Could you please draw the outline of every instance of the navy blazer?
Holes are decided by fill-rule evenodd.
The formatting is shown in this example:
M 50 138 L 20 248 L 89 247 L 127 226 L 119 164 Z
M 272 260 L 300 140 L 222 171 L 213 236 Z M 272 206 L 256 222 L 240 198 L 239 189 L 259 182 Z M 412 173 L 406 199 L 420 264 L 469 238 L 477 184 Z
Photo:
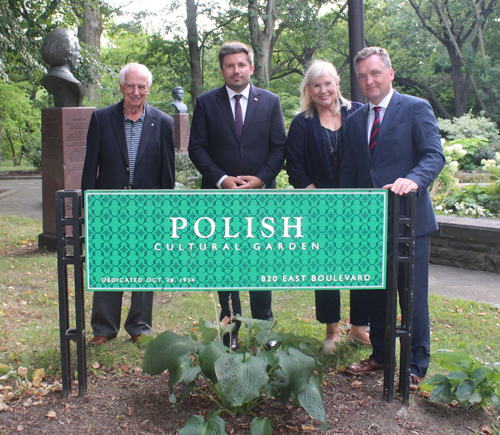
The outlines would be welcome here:
M 340 174 L 340 188 L 379 188 L 392 183 L 398 178 L 407 178 L 418 184 L 417 197 L 417 219 L 416 236 L 428 234 L 438 228 L 429 193 L 428 187 L 441 171 L 445 163 L 437 122 L 430 104 L 424 100 L 413 96 L 401 95 L 395 91 L 385 113 L 378 135 L 374 158 L 370 156 L 368 144 L 367 128 L 369 105 L 366 105 L 349 117 L 346 124 L 345 139 L 350 146 L 346 148 Z
M 120 189 L 129 188 L 129 162 L 124 123 L 124 107 L 122 101 L 114 105 L 94 111 L 91 118 L 87 138 L 87 149 L 82 177 L 82 190 L 93 189 Z M 134 175 L 134 189 L 172 189 L 175 185 L 175 159 L 173 118 L 145 103 L 145 115 L 141 139 L 137 153 Z
M 324 145 L 322 129 L 318 113 L 316 110 L 311 118 L 306 118 L 305 112 L 299 113 L 293 120 L 290 127 L 287 138 L 286 157 L 286 166 L 289 177 L 290 184 L 295 188 L 304 188 L 312 184 L 319 188 L 337 188 L 338 184 L 331 169 L 329 151 Z M 352 102 L 351 109 L 347 110 L 346 106 L 341 106 L 342 130 L 345 136 L 345 126 L 347 117 L 363 106 L 360 102 Z M 339 147 L 337 151 L 339 162 L 342 162 L 345 147 L 350 145 L 344 139 L 344 147 Z
M 242 136 L 238 137 L 226 85 L 198 96 L 192 119 L 188 151 L 192 161 L 202 176 L 202 188 L 217 188 L 216 183 L 225 175 L 232 176 L 247 175 L 256 176 L 268 187 L 275 186 L 275 178 L 284 164 L 286 134 L 279 96 L 251 85 L 250 89 Z

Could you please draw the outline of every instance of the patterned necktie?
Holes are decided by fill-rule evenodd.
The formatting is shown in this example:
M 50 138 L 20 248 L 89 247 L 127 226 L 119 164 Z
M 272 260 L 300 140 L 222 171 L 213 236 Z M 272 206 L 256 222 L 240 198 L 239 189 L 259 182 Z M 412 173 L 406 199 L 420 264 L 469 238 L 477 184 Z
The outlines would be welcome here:
M 380 107 L 376 106 L 372 109 L 374 110 L 375 116 L 371 131 L 369 146 L 371 157 L 373 160 L 374 156 L 375 148 L 378 135 L 380 128 Z
M 240 94 L 234 95 L 235 103 L 235 120 L 236 130 L 239 138 L 241 138 L 243 129 L 243 122 L 242 111 L 240 103 L 240 100 L 242 97 L 241 93 Z

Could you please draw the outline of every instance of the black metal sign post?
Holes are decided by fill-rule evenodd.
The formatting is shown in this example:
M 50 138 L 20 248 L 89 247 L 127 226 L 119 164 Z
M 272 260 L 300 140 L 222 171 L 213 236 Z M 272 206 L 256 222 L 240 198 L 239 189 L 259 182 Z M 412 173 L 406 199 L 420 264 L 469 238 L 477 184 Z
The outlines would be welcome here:
M 393 402 L 394 394 L 394 383 L 396 352 L 396 339 L 400 338 L 400 362 L 399 391 L 404 403 L 409 403 L 409 394 L 412 336 L 412 320 L 415 241 L 416 213 L 416 191 L 401 197 L 390 192 L 389 207 L 388 248 L 386 312 L 385 355 L 384 384 L 384 395 L 389 403 Z M 397 311 L 398 289 L 401 313 L 401 324 L 397 326 Z
M 82 191 L 67 190 L 56 192 L 56 218 L 58 254 L 59 311 L 60 315 L 60 338 L 61 354 L 62 388 L 63 396 L 68 397 L 71 391 L 72 380 L 71 369 L 71 343 L 76 341 L 77 353 L 78 387 L 78 393 L 80 397 L 86 393 L 87 383 L 86 348 L 84 285 L 83 269 L 84 263 L 82 230 L 83 220 L 81 216 L 82 206 Z M 71 327 L 70 322 L 69 277 L 68 266 L 73 266 L 73 278 L 75 298 L 75 310 L 76 324 Z M 71 217 L 67 216 L 67 204 L 71 204 Z
M 416 192 L 402 197 L 389 193 L 387 273 L 387 306 L 384 387 L 384 395 L 390 403 L 394 397 L 394 382 L 396 354 L 396 339 L 400 337 L 401 347 L 400 370 L 400 392 L 404 403 L 409 403 L 409 388 L 411 345 L 413 279 L 416 216 Z M 57 228 L 60 328 L 62 380 L 63 396 L 67 397 L 71 391 L 72 380 L 71 369 L 71 342 L 76 340 L 78 377 L 78 394 L 82 397 L 87 391 L 86 343 L 84 288 L 84 237 L 82 233 L 83 220 L 82 213 L 82 191 L 66 190 L 57 192 L 56 222 Z M 75 309 L 76 324 L 71 328 L 70 321 L 70 307 L 68 279 L 68 266 L 73 266 L 74 271 Z M 401 325 L 397 325 L 397 312 L 398 286 L 402 318 Z M 67 203 L 71 203 L 71 217 L 67 216 Z

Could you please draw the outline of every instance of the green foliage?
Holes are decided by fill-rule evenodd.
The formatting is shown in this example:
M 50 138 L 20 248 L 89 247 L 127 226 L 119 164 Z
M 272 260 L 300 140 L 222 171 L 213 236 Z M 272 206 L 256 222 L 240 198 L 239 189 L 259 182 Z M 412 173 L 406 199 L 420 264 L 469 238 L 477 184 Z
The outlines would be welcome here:
M 13 159 L 15 165 L 20 165 L 23 157 L 33 153 L 33 160 L 36 160 L 36 153 L 40 153 L 40 140 L 41 130 L 40 111 L 30 99 L 29 94 L 30 90 L 27 83 L 14 83 L 8 84 L 4 82 L 0 81 L 0 121 L 3 125 L 4 130 L 3 135 L 3 142 L 2 146 L 4 155 Z
M 452 147 L 458 145 L 462 145 L 463 149 L 468 152 L 467 154 L 456 156 L 456 160 L 458 161 L 461 170 L 471 170 L 475 169 L 474 158 L 479 148 L 488 145 L 488 140 L 483 137 L 474 137 L 472 138 L 465 138 L 457 139 L 450 141 L 446 141 L 445 147 Z
M 195 183 L 192 179 L 198 179 L 200 175 L 193 163 L 191 161 L 187 152 L 176 151 L 175 158 L 176 182 L 188 188 L 195 188 Z
M 322 345 L 318 340 L 306 337 L 299 337 L 292 334 L 278 334 L 272 330 L 273 322 L 241 317 L 236 318 L 248 327 L 248 333 L 244 343 L 237 352 L 232 352 L 222 344 L 222 340 L 213 340 L 232 329 L 233 323 L 226 327 L 201 319 L 199 331 L 202 342 L 193 334 L 189 336 L 180 336 L 171 331 L 165 331 L 149 342 L 144 356 L 143 369 L 145 373 L 153 375 L 168 370 L 170 375 L 168 385 L 171 392 L 170 401 L 175 404 L 178 400 L 173 392 L 176 384 L 185 384 L 179 398 L 180 403 L 192 390 L 197 390 L 219 405 L 218 414 L 226 412 L 232 415 L 239 413 L 248 413 L 264 400 L 272 397 L 276 400 L 285 403 L 291 398 L 295 408 L 301 405 L 311 417 L 321 421 L 323 432 L 326 433 L 326 415 L 323 404 L 323 391 L 321 385 L 323 366 L 314 353 L 314 347 Z M 190 418 L 184 427 L 186 433 L 196 433 L 225 434 L 225 429 L 219 420 L 210 419 Z M 252 434 L 269 434 L 270 421 L 256 419 L 252 424 Z M 198 379 L 210 388 L 211 394 L 199 389 L 194 382 Z M 265 342 L 276 339 L 279 344 L 271 350 L 265 349 Z M 198 432 L 209 430 L 214 430 L 209 432 Z
M 423 391 L 431 392 L 431 401 L 446 404 L 456 401 L 462 407 L 476 409 L 491 404 L 500 413 L 500 362 L 483 364 L 462 353 L 440 350 L 432 354 L 431 358 L 449 374 L 435 374 L 419 385 Z
M 276 179 L 276 188 L 279 189 L 293 189 L 289 182 L 289 178 L 288 175 L 285 170 L 281 170 Z
M 451 140 L 469 138 L 485 138 L 487 141 L 495 143 L 500 143 L 500 136 L 496 124 L 489 119 L 483 116 L 473 116 L 472 113 L 467 113 L 460 117 L 452 120 L 438 118 L 439 129 L 443 132 L 446 139 Z

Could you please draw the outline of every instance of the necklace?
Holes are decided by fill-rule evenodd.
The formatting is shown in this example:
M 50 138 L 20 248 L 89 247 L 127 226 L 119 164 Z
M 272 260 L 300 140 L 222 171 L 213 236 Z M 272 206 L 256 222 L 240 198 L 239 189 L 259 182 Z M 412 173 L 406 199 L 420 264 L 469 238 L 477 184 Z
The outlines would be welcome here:
M 323 130 L 324 129 L 327 136 L 330 148 L 330 155 L 334 155 L 336 152 L 336 151 L 332 144 L 330 137 L 330 135 L 327 128 L 322 126 Z M 335 130 L 335 142 L 338 147 L 338 130 Z

